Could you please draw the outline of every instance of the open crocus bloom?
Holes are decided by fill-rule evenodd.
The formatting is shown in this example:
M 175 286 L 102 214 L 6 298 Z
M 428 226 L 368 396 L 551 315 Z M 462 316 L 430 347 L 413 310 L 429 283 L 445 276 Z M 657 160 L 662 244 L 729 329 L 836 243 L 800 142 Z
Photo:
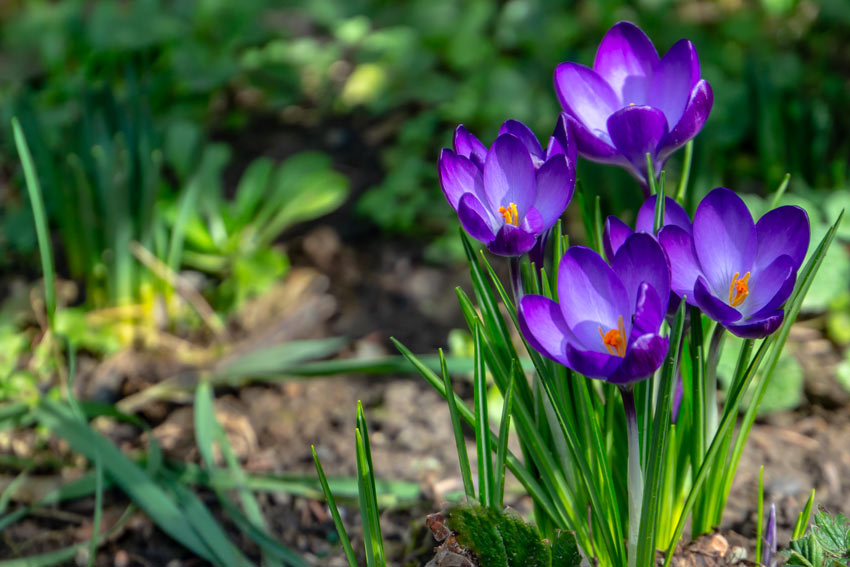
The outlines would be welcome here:
M 566 134 L 566 123 L 560 120 L 558 127 L 564 129 L 564 134 L 557 137 L 553 135 L 545 152 L 532 132 L 519 121 L 507 121 L 502 126 L 498 137 L 489 150 L 461 125 L 456 129 L 454 141 L 455 150 L 443 149 L 439 161 L 439 172 L 442 189 L 448 201 L 457 212 L 462 225 L 471 236 L 485 244 L 491 252 L 505 256 L 519 256 L 531 250 L 540 235 L 552 227 L 570 202 L 575 186 L 575 147 Z
M 603 246 L 608 258 L 612 258 L 627 237 L 637 232 L 645 232 L 654 235 L 655 209 L 657 198 L 655 194 L 647 199 L 639 209 L 634 230 L 617 217 L 609 216 L 606 220 L 603 230 Z M 669 224 L 678 226 L 691 234 L 691 221 L 685 210 L 672 198 L 666 196 L 664 216 L 662 227 Z
M 686 297 L 687 302 L 700 308 L 703 312 L 738 336 L 746 338 L 762 338 L 778 329 L 784 317 L 782 306 L 793 291 L 798 270 L 808 249 L 810 234 L 808 217 L 804 210 L 795 206 L 783 206 L 769 211 L 755 224 L 743 200 L 728 188 L 716 188 L 705 197 L 696 210 L 691 234 L 678 226 L 665 226 L 657 235 L 669 258 L 672 270 L 672 289 L 677 295 Z
M 668 339 L 658 334 L 666 312 L 667 298 L 670 292 L 670 271 L 663 250 L 653 237 L 645 233 L 636 233 L 626 239 L 614 256 L 610 267 L 594 250 L 579 246 L 571 247 L 561 259 L 558 276 L 558 303 L 540 295 L 526 295 L 520 302 L 519 321 L 524 336 L 532 346 L 542 354 L 586 376 L 622 385 L 646 378 L 660 366 L 668 350 Z
M 645 187 L 647 183 L 646 153 L 651 154 L 656 174 L 660 173 L 666 160 L 673 152 L 699 133 L 709 115 L 713 101 L 713 93 L 708 83 L 700 77 L 700 67 L 696 51 L 690 40 L 679 40 L 661 59 L 649 38 L 631 22 L 620 22 L 611 28 L 599 45 L 592 69 L 573 62 L 562 63 L 555 68 L 554 80 L 557 96 L 573 127 L 579 154 L 591 160 L 626 167 Z

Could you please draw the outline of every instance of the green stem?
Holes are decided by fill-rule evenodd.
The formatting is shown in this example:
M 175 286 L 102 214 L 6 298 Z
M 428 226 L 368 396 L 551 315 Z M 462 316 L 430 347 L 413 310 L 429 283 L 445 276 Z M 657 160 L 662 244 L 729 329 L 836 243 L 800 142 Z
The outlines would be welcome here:
M 641 520 L 641 510 L 643 498 L 643 477 L 640 465 L 640 447 L 639 430 L 632 387 L 620 387 L 625 412 L 628 438 L 628 488 L 629 510 L 628 547 L 628 567 L 637 567 L 637 549 Z
M 510 276 L 515 305 L 518 306 L 520 300 L 524 294 L 522 275 L 519 257 L 511 257 L 509 262 L 510 270 Z
M 717 367 L 725 333 L 725 327 L 718 323 L 713 332 L 710 342 L 706 359 L 705 378 L 705 410 L 706 428 L 704 437 L 707 445 L 713 440 L 718 426 L 717 379 Z
M 685 147 L 682 172 L 676 196 L 676 200 L 681 204 L 684 204 L 684 200 L 690 175 L 693 155 L 693 140 L 690 140 Z

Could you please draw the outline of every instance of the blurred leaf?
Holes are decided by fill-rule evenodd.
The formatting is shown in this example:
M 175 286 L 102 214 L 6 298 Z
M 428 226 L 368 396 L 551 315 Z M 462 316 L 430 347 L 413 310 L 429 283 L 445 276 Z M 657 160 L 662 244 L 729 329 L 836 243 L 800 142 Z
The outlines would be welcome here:
M 796 358 L 787 351 L 783 351 L 779 358 L 777 365 L 759 408 L 758 415 L 765 415 L 776 412 L 796 408 L 802 400 L 803 395 L 804 375 L 803 370 Z M 738 354 L 744 340 L 727 333 L 717 371 L 718 377 L 727 389 L 729 388 L 731 378 L 735 370 Z M 745 410 L 750 404 L 752 392 L 748 391 L 744 398 L 741 408 Z
M 229 357 L 215 368 L 214 373 L 216 377 L 232 380 L 261 377 L 271 375 L 284 374 L 288 366 L 294 366 L 309 360 L 323 358 L 336 353 L 345 345 L 346 341 L 340 338 L 328 338 L 299 341 L 291 341 L 283 344 L 261 348 L 245 353 Z

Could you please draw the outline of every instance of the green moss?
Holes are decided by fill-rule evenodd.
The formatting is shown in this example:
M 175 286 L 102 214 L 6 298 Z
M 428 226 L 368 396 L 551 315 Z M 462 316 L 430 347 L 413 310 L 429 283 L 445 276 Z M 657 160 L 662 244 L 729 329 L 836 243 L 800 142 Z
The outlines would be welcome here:
M 475 554 L 481 567 L 577 567 L 581 560 L 574 536 L 569 532 L 557 532 L 551 544 L 543 539 L 535 526 L 527 523 L 515 513 L 501 511 L 475 506 L 461 506 L 450 511 L 448 521 L 449 528 L 456 533 L 457 542 Z

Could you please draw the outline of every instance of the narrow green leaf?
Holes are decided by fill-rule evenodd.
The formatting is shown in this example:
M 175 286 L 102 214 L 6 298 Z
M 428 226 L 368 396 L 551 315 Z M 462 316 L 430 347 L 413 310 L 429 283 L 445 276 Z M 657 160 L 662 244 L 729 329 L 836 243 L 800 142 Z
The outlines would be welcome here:
M 364 535 L 364 542 L 366 553 L 367 567 L 383 567 L 384 563 L 383 558 L 382 539 L 378 513 L 376 508 L 377 504 L 372 496 L 372 488 L 373 474 L 369 466 L 366 450 L 365 442 L 360 429 L 358 427 L 355 431 L 356 441 L 356 454 L 360 496 L 360 506 Z
M 357 567 L 357 560 L 351 544 L 350 539 L 344 526 L 333 495 L 322 467 L 314 446 L 311 446 L 311 449 L 317 473 L 335 526 L 348 561 L 349 567 Z
M 18 489 L 26 482 L 29 477 L 29 469 L 26 469 L 17 475 L 5 488 L 0 496 L 0 518 L 4 514 L 12 498 L 16 494 Z
M 41 187 L 32 157 L 22 128 L 17 118 L 12 118 L 12 124 L 15 141 L 26 180 L 26 185 L 33 213 L 44 281 L 45 305 L 49 324 L 52 330 L 56 308 L 55 283 L 55 269 L 46 213 L 43 200 Z
M 214 403 L 212 389 L 209 382 L 201 379 L 195 392 L 194 413 L 195 440 L 203 462 L 207 468 L 215 468 L 214 451 L 213 445 L 216 434 L 215 430 L 217 423 L 214 412 Z
M 790 182 L 791 177 L 791 173 L 786 173 L 783 178 L 777 190 L 771 203 L 771 209 L 777 207 L 788 187 Z M 761 557 L 758 554 L 757 557 Z
M 686 194 L 691 170 L 693 155 L 694 140 L 692 138 L 685 146 L 682 171 L 675 200 L 684 205 L 684 201 Z
M 760 559 L 762 556 L 764 512 L 764 467 L 763 464 L 760 468 L 758 485 L 757 500 L 757 517 L 756 534 L 755 557 Z
M 449 407 L 456 444 L 460 468 L 466 497 L 468 501 L 475 500 L 475 495 L 466 445 L 456 401 L 453 393 L 449 371 L 444 354 L 442 349 L 439 350 L 442 374 L 446 394 L 445 398 Z
M 546 512 L 549 518 L 561 525 L 569 525 L 566 513 L 550 495 L 557 492 L 549 492 L 543 489 L 536 479 L 519 459 L 509 450 L 506 463 L 507 467 L 521 483 L 537 505 Z M 452 393 L 446 390 L 443 381 L 414 354 L 396 339 L 391 337 L 391 340 L 404 357 L 408 359 L 421 376 L 444 398 Z M 474 427 L 475 420 L 473 412 L 454 394 L 460 415 L 467 424 Z M 544 452 L 539 458 L 543 459 L 549 457 L 551 463 L 551 456 Z
M 659 189 L 655 206 L 653 232 L 657 234 L 664 224 L 665 214 L 665 207 L 666 203 L 663 179 L 661 184 L 660 182 L 658 189 Z M 662 170 L 662 177 L 664 172 Z
M 647 168 L 647 185 L 649 189 L 650 194 L 653 195 L 657 194 L 658 190 L 656 180 L 656 175 L 654 170 L 654 166 L 652 156 L 649 152 L 645 156 Z
M 474 387 L 475 432 L 478 468 L 479 492 L 479 501 L 483 505 L 495 508 L 495 498 L 493 482 L 493 469 L 489 420 L 487 401 L 486 368 L 484 361 L 482 342 L 482 331 L 480 326 L 476 326 L 474 333 L 474 348 L 475 356 L 474 379 L 473 383 Z
M 505 471 L 505 463 L 507 451 L 509 432 L 510 434 L 511 408 L 513 398 L 514 386 L 518 374 L 520 379 L 525 379 L 514 364 L 510 383 L 504 400 L 500 422 L 500 427 L 496 453 L 496 460 L 493 472 L 494 478 L 494 508 L 499 510 L 503 509 L 504 493 Z
M 680 302 L 672 332 L 668 354 L 661 368 L 661 378 L 656 405 L 656 410 L 652 425 L 652 435 L 649 448 L 649 454 L 645 476 L 646 480 L 642 508 L 643 520 L 639 534 L 637 565 L 649 565 L 653 563 L 657 546 L 657 532 L 662 494 L 663 466 L 667 459 L 666 454 L 669 449 L 669 436 L 676 364 L 684 329 L 686 306 L 684 300 Z
M 813 489 L 803 511 L 799 515 L 795 524 L 791 540 L 796 540 L 802 538 L 805 534 L 810 521 L 814 503 L 815 494 L 815 490 Z
M 40 423 L 57 436 L 66 440 L 74 450 L 93 460 L 97 454 L 102 460 L 104 471 L 138 506 L 142 508 L 165 533 L 201 557 L 215 564 L 235 565 L 234 549 L 223 531 L 207 512 L 203 519 L 204 512 L 197 509 L 191 511 L 184 508 L 168 495 L 137 465 L 125 457 L 118 448 L 75 417 L 68 408 L 45 397 L 35 409 L 35 414 Z M 197 530 L 202 528 L 208 530 L 203 536 Z M 247 560 L 241 564 L 249 565 Z

